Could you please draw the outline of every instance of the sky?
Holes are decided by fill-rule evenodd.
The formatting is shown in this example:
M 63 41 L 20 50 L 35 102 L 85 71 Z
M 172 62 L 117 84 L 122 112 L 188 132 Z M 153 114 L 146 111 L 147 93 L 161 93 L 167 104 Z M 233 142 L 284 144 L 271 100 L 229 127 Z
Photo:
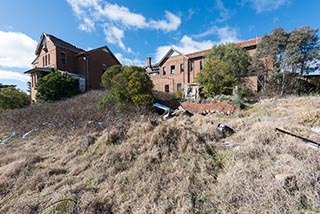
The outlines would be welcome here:
M 235 42 L 260 37 L 278 27 L 282 27 L 287 31 L 307 25 L 314 29 L 319 27 L 320 13 L 320 0 L 314 0 L 183 0 L 120 0 L 114 1 L 102 0 L 0 0 L 0 84 L 13 84 L 22 90 L 27 90 L 27 82 L 31 79 L 23 72 L 31 68 L 31 63 L 35 58 L 35 50 L 42 33 L 48 33 L 86 50 L 107 45 L 122 64 L 144 66 L 148 55 L 152 58 L 152 63 L 157 63 L 172 46 L 184 53 L 188 53 L 210 48 L 216 44 Z

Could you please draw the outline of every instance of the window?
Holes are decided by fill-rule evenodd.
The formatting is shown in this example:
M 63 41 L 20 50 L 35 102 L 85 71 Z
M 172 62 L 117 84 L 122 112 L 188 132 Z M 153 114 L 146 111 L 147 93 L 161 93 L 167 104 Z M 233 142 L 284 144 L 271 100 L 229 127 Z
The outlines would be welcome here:
M 62 52 L 61 53 L 61 61 L 62 65 L 67 65 L 67 58 L 66 53 Z
M 102 73 L 104 73 L 105 72 L 107 68 L 106 64 L 102 64 Z
M 155 76 L 159 75 L 159 72 L 157 71 L 152 71 L 154 72 L 150 72 L 149 75 L 150 76 Z
M 166 67 L 163 67 L 163 75 L 166 75 Z
M 180 73 L 183 73 L 184 71 L 184 64 L 182 64 L 184 63 L 180 64 Z
M 204 59 L 201 59 L 200 62 L 200 70 L 204 69 L 203 68 L 204 63 Z
M 194 67 L 194 62 L 192 60 L 190 63 L 190 72 L 192 72 Z
M 168 93 L 169 93 L 169 85 L 167 83 L 165 86 L 165 92 Z
M 43 66 L 47 66 L 50 65 L 50 54 L 48 54 L 42 57 L 43 65 Z
M 172 65 L 170 68 L 170 74 L 174 74 L 175 72 L 175 65 Z
M 180 91 L 182 87 L 182 84 L 181 83 L 177 83 L 176 88 L 177 86 L 177 91 Z

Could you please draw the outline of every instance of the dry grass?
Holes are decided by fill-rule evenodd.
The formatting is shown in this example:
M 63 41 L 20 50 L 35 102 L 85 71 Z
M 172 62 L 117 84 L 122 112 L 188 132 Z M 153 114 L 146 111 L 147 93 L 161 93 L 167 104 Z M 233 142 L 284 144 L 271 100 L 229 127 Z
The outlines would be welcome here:
M 43 104 L 35 104 L 23 109 L 19 109 L 4 111 L 0 112 L 0 139 L 4 135 L 8 135 L 14 132 L 20 136 L 32 130 L 39 132 L 44 131 L 46 132 L 57 131 L 63 134 L 69 134 L 78 130 L 89 131 L 96 131 L 111 127 L 115 125 L 123 123 L 127 116 L 133 118 L 140 117 L 140 113 L 132 106 L 126 106 L 123 110 L 123 112 L 116 111 L 113 106 L 102 110 L 98 109 L 98 103 L 103 97 L 103 91 L 91 91 L 63 101 Z
M 197 115 L 190 117 L 181 115 L 165 121 L 152 119 L 148 116 L 137 116 L 119 115 L 117 120 L 109 116 L 110 124 L 102 129 L 64 128 L 73 132 L 64 136 L 57 135 L 58 128 L 55 132 L 42 131 L 35 134 L 31 139 L 0 146 L 0 213 L 184 213 L 316 213 L 320 211 L 320 151 L 310 148 L 300 140 L 274 131 L 276 127 L 285 129 L 320 142 L 320 134 L 311 131 L 311 127 L 318 126 L 320 113 L 316 106 L 320 106 L 320 97 L 306 97 L 265 100 L 245 111 L 240 111 L 230 116 L 214 115 L 205 116 Z M 218 123 L 225 123 L 235 129 L 235 134 L 225 139 L 215 130 Z M 223 146 L 222 141 L 228 142 L 228 147 Z

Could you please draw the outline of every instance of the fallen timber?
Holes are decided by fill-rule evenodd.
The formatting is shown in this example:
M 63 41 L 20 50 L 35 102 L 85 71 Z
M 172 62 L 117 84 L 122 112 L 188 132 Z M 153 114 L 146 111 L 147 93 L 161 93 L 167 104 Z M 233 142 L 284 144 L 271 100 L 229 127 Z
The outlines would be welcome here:
M 275 130 L 288 135 L 295 137 L 299 139 L 300 139 L 306 143 L 310 143 L 316 145 L 318 147 L 320 147 L 320 143 L 304 137 L 297 135 L 293 133 L 291 133 L 287 131 L 282 129 L 276 128 Z

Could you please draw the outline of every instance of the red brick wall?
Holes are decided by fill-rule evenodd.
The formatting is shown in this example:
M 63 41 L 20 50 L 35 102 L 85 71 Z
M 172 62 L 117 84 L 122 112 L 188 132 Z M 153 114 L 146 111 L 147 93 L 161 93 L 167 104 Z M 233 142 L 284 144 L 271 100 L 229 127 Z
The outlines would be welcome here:
M 119 64 L 112 56 L 111 54 L 105 51 L 104 52 L 104 48 L 100 49 L 100 48 L 88 52 L 88 69 L 89 73 L 88 80 L 88 84 L 89 88 L 96 89 L 102 88 L 101 87 L 101 77 L 103 73 L 103 64 L 105 64 L 107 69 L 108 68 L 112 66 Z
M 56 68 L 56 48 L 53 44 L 52 42 L 47 42 L 47 48 L 46 50 L 42 49 L 37 60 L 33 63 L 33 68 L 38 67 L 49 67 Z M 49 64 L 45 65 L 45 56 L 48 56 L 49 54 L 50 59 L 50 63 Z
M 78 73 L 77 64 L 77 59 L 76 57 L 77 53 L 70 51 L 66 49 L 60 47 L 56 47 L 57 69 L 58 68 L 59 70 L 68 71 L 74 73 Z M 62 58 L 61 53 L 65 53 L 66 55 L 66 63 L 65 66 L 62 62 Z
M 205 50 L 185 55 L 190 59 L 188 59 L 181 55 L 176 55 L 172 56 L 167 59 L 165 59 L 163 63 L 159 65 L 159 75 L 153 76 L 149 76 L 153 82 L 154 86 L 154 90 L 161 91 L 165 91 L 165 85 L 168 84 L 170 92 L 175 92 L 177 88 L 177 84 L 180 82 L 183 88 L 185 84 L 196 82 L 196 76 L 200 73 L 201 69 L 200 66 L 200 62 L 204 59 L 205 55 L 208 50 Z M 256 42 L 261 41 L 258 39 L 253 39 L 237 43 L 245 48 L 248 52 L 250 56 L 253 56 L 256 51 Z M 253 91 L 257 91 L 257 80 L 250 77 L 248 78 L 249 84 L 253 89 Z M 170 68 L 174 65 L 175 67 L 175 73 L 173 74 L 170 73 Z M 180 72 L 180 64 L 184 63 L 184 72 Z M 147 67 L 145 71 L 149 73 L 153 71 L 153 68 Z M 166 67 L 166 75 L 163 75 L 163 68 Z M 191 70 L 191 63 L 193 63 L 193 70 Z M 204 61 L 202 65 L 204 67 Z

